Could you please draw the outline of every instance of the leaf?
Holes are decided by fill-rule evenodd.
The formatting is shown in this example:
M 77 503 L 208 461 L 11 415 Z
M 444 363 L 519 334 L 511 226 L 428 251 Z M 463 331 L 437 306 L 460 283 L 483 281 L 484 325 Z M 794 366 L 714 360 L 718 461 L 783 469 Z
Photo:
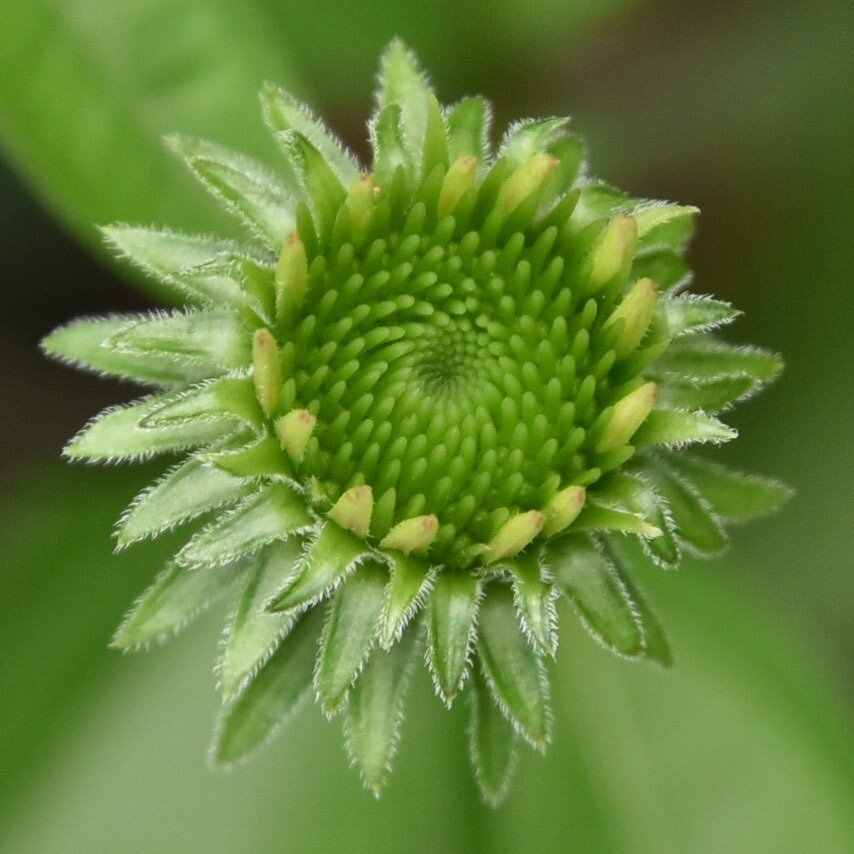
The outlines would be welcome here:
M 268 608 L 273 611 L 282 611 L 298 608 L 309 607 L 329 595 L 371 551 L 363 540 L 328 519 L 320 526 L 315 538 L 306 543 L 300 565 L 289 583 L 270 601 Z
M 314 114 L 310 107 L 299 101 L 287 92 L 272 83 L 266 83 L 261 92 L 261 100 L 264 117 L 268 127 L 276 135 L 291 130 L 298 132 L 322 155 L 335 172 L 341 183 L 348 187 L 356 180 L 360 172 L 358 164 L 339 139 L 334 136 L 323 121 Z
M 500 710 L 480 672 L 475 672 L 469 686 L 471 713 L 469 729 L 469 754 L 473 772 L 485 802 L 493 808 L 498 807 L 508 793 L 518 761 L 518 737 L 513 727 Z
M 274 651 L 295 622 L 293 615 L 271 614 L 265 608 L 267 602 L 293 572 L 302 549 L 300 538 L 293 537 L 283 542 L 273 543 L 253 559 L 254 566 L 228 621 L 217 670 L 223 695 L 227 698 L 239 693 Z
M 382 626 L 379 638 L 380 645 L 385 649 L 389 649 L 398 641 L 404 630 L 430 594 L 436 572 L 427 561 L 414 555 L 408 555 L 395 550 L 388 550 L 383 553 L 391 568 L 390 580 L 387 587 L 381 622 Z
M 359 674 L 370 652 L 379 629 L 379 622 L 388 575 L 386 568 L 375 561 L 368 561 L 349 577 L 335 594 L 324 629 L 318 658 L 315 682 L 317 693 L 326 714 L 336 714 L 346 700 L 348 691 Z
M 449 161 L 453 163 L 460 158 L 470 156 L 475 157 L 481 167 L 485 166 L 489 158 L 490 133 L 492 117 L 491 105 L 482 97 L 476 96 L 464 98 L 448 110 L 447 116 Z
M 524 632 L 538 650 L 553 657 L 556 651 L 558 639 L 557 622 L 557 612 L 555 606 L 555 590 L 552 584 L 545 580 L 539 554 L 530 552 L 501 562 L 511 571 L 514 600 Z
M 569 122 L 569 118 L 561 117 L 527 120 L 516 122 L 507 130 L 498 150 L 497 159 L 506 159 L 514 169 L 535 155 L 546 151 L 553 142 L 558 138 Z
M 557 585 L 574 605 L 584 626 L 596 641 L 616 654 L 634 659 L 644 654 L 645 642 L 638 611 L 626 587 L 611 563 L 588 536 L 573 534 L 560 537 L 548 543 L 547 562 Z
M 706 332 L 730 323 L 743 313 L 726 302 L 716 300 L 710 297 L 691 294 L 671 296 L 661 299 L 658 307 L 666 322 L 668 334 L 673 338 L 689 333 Z
M 648 567 L 647 559 L 630 538 L 607 535 L 606 541 L 613 560 L 614 569 L 622 585 L 627 591 L 635 607 L 643 635 L 644 649 L 644 657 L 666 668 L 672 667 L 673 659 L 669 642 L 660 622 L 648 604 L 645 598 L 632 579 L 633 575 Z
M 391 762 L 395 755 L 404 714 L 404 703 L 418 647 L 415 631 L 411 630 L 388 650 L 376 647 L 351 691 L 347 706 L 345 725 L 345 737 L 348 751 L 358 765 L 365 785 L 378 797 L 391 769 Z
M 428 610 L 428 664 L 437 694 L 449 707 L 464 684 L 468 670 L 469 657 L 476 632 L 475 622 L 481 590 L 479 580 L 467 572 L 444 570 L 438 573 L 430 598 Z
M 272 483 L 255 493 L 233 510 L 225 514 L 196 534 L 177 555 L 176 559 L 181 565 L 206 567 L 225 564 L 252 553 L 273 542 L 284 539 L 306 529 L 314 522 L 305 507 L 304 499 L 284 483 Z
M 153 356 L 157 360 L 172 360 L 179 366 L 197 365 L 212 373 L 219 373 L 223 370 L 247 368 L 251 362 L 251 331 L 234 311 L 189 311 L 182 313 L 159 313 L 133 318 L 105 343 L 109 349 L 139 357 Z
M 205 512 L 239 501 L 255 488 L 251 485 L 221 470 L 193 458 L 172 469 L 156 483 L 138 495 L 119 522 L 116 533 L 119 549 L 146 537 L 154 537 L 164 531 L 175 527 Z
M 127 650 L 146 646 L 152 643 L 164 641 L 179 631 L 214 602 L 234 587 L 246 574 L 249 569 L 248 563 L 196 570 L 187 570 L 170 561 L 150 588 L 136 601 L 111 641 L 111 647 Z
M 632 278 L 651 278 L 662 292 L 676 293 L 690 283 L 692 275 L 691 269 L 680 255 L 670 250 L 658 248 L 653 251 L 641 251 L 635 257 L 632 267 Z
M 646 470 L 667 502 L 678 536 L 689 546 L 698 553 L 705 555 L 712 555 L 720 552 L 727 546 L 727 537 L 721 524 L 695 490 L 670 472 L 663 464 L 657 462 L 647 465 Z
M 310 611 L 302 616 L 275 652 L 239 696 L 223 710 L 212 748 L 212 759 L 219 764 L 233 764 L 273 738 L 311 687 L 319 633 L 321 626 L 321 616 L 318 611 Z
M 41 341 L 40 346 L 46 354 L 76 367 L 90 370 L 102 375 L 119 377 L 150 385 L 167 387 L 196 382 L 210 375 L 204 365 L 181 365 L 168 358 L 117 352 L 106 347 L 105 343 L 134 319 L 131 315 L 114 315 L 100 318 L 81 318 L 58 328 Z
M 741 472 L 692 456 L 673 454 L 667 457 L 668 464 L 695 489 L 716 515 L 728 520 L 745 520 L 775 512 L 794 494 L 792 489 L 779 481 Z
M 655 409 L 650 413 L 632 438 L 632 444 L 638 447 L 653 445 L 678 446 L 689 444 L 710 442 L 716 444 L 734 439 L 737 435 L 737 431 L 723 423 L 713 416 L 700 411 L 689 411 L 662 409 Z
M 264 415 L 259 403 L 253 382 L 248 378 L 239 378 L 230 376 L 205 382 L 163 398 L 141 422 L 145 429 L 184 424 L 237 419 L 245 425 L 260 428 L 264 422 Z
M 295 187 L 286 187 L 272 171 L 262 164 L 243 154 L 232 151 L 218 144 L 171 133 L 165 140 L 174 152 L 184 159 L 194 174 L 208 190 L 258 238 L 272 247 L 280 246 L 284 237 L 295 227 L 295 212 L 298 199 Z
M 209 444 L 234 432 L 234 425 L 223 421 L 201 421 L 172 424 L 151 428 L 142 428 L 139 423 L 148 417 L 167 399 L 168 395 L 156 395 L 132 404 L 105 410 L 86 425 L 71 441 L 62 452 L 71 460 L 112 461 L 138 460 L 164 452 L 180 451 Z
M 403 137 L 409 152 L 421 152 L 427 127 L 428 107 L 429 97 L 432 91 L 428 78 L 421 69 L 416 58 L 401 41 L 394 39 L 388 47 L 382 57 L 378 83 L 377 102 L 378 109 L 382 110 L 390 104 L 400 105 L 401 110 Z
M 264 150 L 268 141 L 250 94 L 266 76 L 294 84 L 297 78 L 281 38 L 263 14 L 248 15 L 225 0 L 191 0 L 178 6 L 162 1 L 108 4 L 83 0 L 75 5 L 15 4 L 0 35 L 0 123 L 4 146 L 42 198 L 86 241 L 99 243 L 91 223 L 122 220 L 179 223 L 185 228 L 207 230 L 220 227 L 223 221 L 210 206 L 205 206 L 188 177 L 162 147 L 162 135 L 177 128 L 212 136 L 251 150 Z
M 522 635 L 510 590 L 506 585 L 494 583 L 488 587 L 480 607 L 478 639 L 479 658 L 485 679 L 493 696 L 503 713 L 519 732 L 535 749 L 544 750 L 549 740 L 551 724 L 547 693 L 547 677 L 542 660 Z

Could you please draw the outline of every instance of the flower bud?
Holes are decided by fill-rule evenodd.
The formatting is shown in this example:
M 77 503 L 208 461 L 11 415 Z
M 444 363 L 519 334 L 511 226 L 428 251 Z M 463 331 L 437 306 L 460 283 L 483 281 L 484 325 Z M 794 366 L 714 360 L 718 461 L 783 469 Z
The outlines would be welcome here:
M 371 517 L 373 510 L 373 493 L 370 485 L 360 485 L 349 489 L 343 493 L 328 514 L 337 524 L 361 537 L 367 537 L 369 530 Z
M 316 424 L 316 417 L 310 412 L 303 409 L 295 409 L 275 421 L 276 433 L 282 446 L 288 454 L 295 465 L 299 465 L 303 458 L 306 446 Z
M 542 152 L 531 157 L 520 166 L 516 170 L 503 184 L 496 201 L 496 207 L 500 208 L 509 213 L 516 209 L 520 204 L 542 188 L 554 170 L 559 164 L 558 159 L 546 152 Z
M 438 532 L 439 524 L 437 516 L 429 514 L 409 518 L 395 525 L 381 542 L 381 547 L 396 549 L 405 553 L 424 551 L 433 540 Z
M 564 530 L 576 519 L 584 505 L 586 497 L 586 492 L 583 486 L 569 486 L 555 494 L 545 507 L 543 511 L 546 519 L 542 532 L 547 536 L 551 536 Z
M 373 217 L 376 188 L 373 173 L 364 173 L 351 186 L 345 202 L 349 216 L 351 232 L 354 243 L 359 245 L 363 243 L 367 235 Z
M 545 515 L 539 511 L 533 510 L 518 514 L 507 521 L 498 531 L 486 547 L 484 554 L 484 563 L 489 565 L 499 560 L 513 556 L 521 551 L 539 534 L 543 527 L 546 519 Z
M 285 238 L 275 273 L 276 299 L 276 315 L 280 318 L 287 312 L 301 305 L 304 299 L 308 281 L 308 266 L 305 248 L 297 233 L 295 232 Z
M 451 214 L 464 194 L 475 185 L 477 162 L 476 158 L 472 156 L 464 156 L 455 161 L 450 167 L 444 178 L 438 201 L 438 215 L 440 219 Z
M 627 443 L 631 438 L 649 414 L 658 397 L 658 389 L 654 382 L 647 382 L 624 397 L 615 404 L 611 418 L 605 426 L 595 449 L 597 453 L 604 453 Z
M 625 214 L 617 214 L 610 221 L 595 243 L 588 258 L 587 280 L 588 278 L 587 293 L 594 293 L 610 282 L 618 277 L 627 276 L 637 247 L 637 225 L 633 218 Z
M 253 380 L 257 398 L 263 409 L 269 416 L 275 412 L 279 399 L 283 382 L 278 349 L 275 339 L 269 330 L 265 328 L 260 328 L 254 334 L 252 344 Z
M 649 326 L 659 298 L 659 292 L 654 282 L 647 278 L 641 278 L 633 286 L 607 320 L 605 328 L 619 321 L 623 321 L 623 326 L 614 344 L 614 349 L 618 358 L 623 358 L 631 353 L 640 343 Z

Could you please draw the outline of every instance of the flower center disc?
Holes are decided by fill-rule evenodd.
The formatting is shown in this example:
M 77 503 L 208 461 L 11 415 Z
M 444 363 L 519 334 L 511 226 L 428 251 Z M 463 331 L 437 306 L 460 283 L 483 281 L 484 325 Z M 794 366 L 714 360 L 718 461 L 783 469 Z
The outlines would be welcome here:
M 436 514 L 442 527 L 430 550 L 446 564 L 466 566 L 478 557 L 480 546 L 515 512 L 541 508 L 562 486 L 589 483 L 600 475 L 585 447 L 586 429 L 602 408 L 597 400 L 610 386 L 602 380 L 614 362 L 613 350 L 590 352 L 591 334 L 596 334 L 599 303 L 593 298 L 581 304 L 563 278 L 564 258 L 553 250 L 557 229 L 547 229 L 530 244 L 520 232 L 494 248 L 483 250 L 479 233 L 471 231 L 458 240 L 449 239 L 454 222 L 450 217 L 429 234 L 394 233 L 386 240 L 375 240 L 358 253 L 347 242 L 331 257 L 319 255 L 311 261 L 307 297 L 292 331 L 280 341 L 285 356 L 293 359 L 294 404 L 312 410 L 319 418 L 300 473 L 315 478 L 332 501 L 347 488 L 364 483 L 371 485 L 376 502 L 370 532 L 379 538 L 400 520 L 422 514 Z

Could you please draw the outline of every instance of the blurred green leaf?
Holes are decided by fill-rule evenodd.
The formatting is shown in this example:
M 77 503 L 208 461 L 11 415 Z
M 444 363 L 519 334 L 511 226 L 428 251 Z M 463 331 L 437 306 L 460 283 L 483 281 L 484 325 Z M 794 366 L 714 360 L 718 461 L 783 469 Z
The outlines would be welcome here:
M 192 0 L 180 4 L 159 0 L 106 3 L 101 0 L 77 0 L 72 4 L 54 0 L 0 0 L 0 80 L 0 141 L 43 198 L 79 234 L 91 241 L 97 237 L 92 224 L 120 220 L 177 224 L 186 229 L 222 227 L 222 221 L 162 145 L 161 138 L 167 132 L 195 133 L 264 157 L 272 153 L 257 107 L 256 93 L 265 77 L 295 87 L 298 77 L 288 58 L 285 32 L 254 4 L 237 6 L 227 0 Z

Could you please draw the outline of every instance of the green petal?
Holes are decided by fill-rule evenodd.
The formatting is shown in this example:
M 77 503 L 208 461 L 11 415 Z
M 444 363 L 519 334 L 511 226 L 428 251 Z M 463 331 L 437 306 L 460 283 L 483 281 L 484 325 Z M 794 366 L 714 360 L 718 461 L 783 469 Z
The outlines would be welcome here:
M 180 271 L 170 278 L 170 282 L 188 301 L 208 309 L 232 309 L 253 311 L 260 317 L 268 320 L 272 317 L 274 302 L 274 271 L 272 265 L 265 260 L 237 252 L 230 252 L 212 261 Z
M 677 533 L 682 540 L 698 553 L 706 555 L 718 554 L 727 546 L 727 539 L 724 529 L 709 507 L 692 487 L 676 476 L 660 463 L 651 463 L 647 468 L 648 473 L 667 502 Z
M 659 404 L 666 408 L 695 410 L 700 409 L 713 414 L 729 408 L 735 403 L 750 397 L 759 387 L 759 383 L 748 375 L 705 379 L 685 378 L 670 374 L 655 379 L 659 390 Z
M 210 510 L 232 504 L 244 498 L 253 490 L 253 486 L 219 469 L 201 462 L 197 459 L 190 460 L 171 470 L 155 484 L 141 493 L 126 511 L 117 527 L 118 546 L 122 548 L 133 542 L 160 534 Z
M 676 293 L 690 283 L 692 273 L 688 265 L 679 254 L 670 250 L 656 249 L 652 251 L 642 249 L 635 258 L 632 268 L 632 275 L 635 279 L 643 277 L 652 279 L 661 291 Z
M 605 506 L 631 513 L 640 514 L 645 521 L 662 532 L 658 537 L 642 539 L 644 550 L 660 565 L 666 568 L 671 568 L 677 566 L 680 556 L 679 546 L 673 534 L 673 524 L 666 511 L 667 506 L 649 479 L 637 475 L 624 472 L 615 472 L 607 477 L 605 481 L 596 485 L 596 500 Z
M 698 443 L 719 443 L 729 441 L 737 437 L 737 431 L 710 415 L 699 411 L 690 411 L 659 409 L 652 411 L 632 438 L 632 443 L 638 447 L 653 445 L 676 446 Z
M 536 749 L 543 750 L 549 741 L 550 721 L 547 692 L 547 679 L 543 662 L 521 633 L 511 591 L 504 584 L 493 584 L 488 587 L 480 607 L 478 641 L 479 656 L 485 679 L 493 696 L 504 714 L 522 736 Z
M 68 458 L 98 461 L 113 461 L 138 460 L 160 453 L 185 450 L 209 444 L 234 432 L 234 425 L 224 421 L 203 421 L 179 423 L 150 428 L 141 428 L 140 423 L 148 417 L 169 397 L 157 395 L 127 406 L 105 410 L 82 429 L 62 451 Z
M 241 759 L 258 747 L 270 741 L 311 688 L 318 637 L 322 623 L 320 613 L 313 611 L 303 615 L 289 634 L 239 697 L 223 710 L 212 748 L 212 760 L 219 764 L 231 764 Z
M 511 571 L 514 599 L 523 631 L 536 648 L 544 654 L 554 656 L 558 643 L 557 614 L 555 603 L 555 587 L 544 579 L 539 556 L 534 551 L 500 562 Z
M 401 41 L 394 39 L 383 55 L 378 82 L 377 105 L 380 110 L 391 104 L 397 104 L 401 107 L 403 137 L 410 152 L 421 152 L 424 141 L 428 118 L 428 104 L 432 91 L 428 78 L 421 69 L 417 60 Z
M 336 217 L 346 196 L 346 190 L 341 181 L 322 154 L 303 135 L 289 130 L 280 137 L 285 150 L 290 152 L 296 165 L 310 201 L 316 224 L 321 235 L 328 237 L 332 232 Z
M 292 129 L 302 135 L 321 153 L 344 185 L 349 186 L 359 175 L 358 165 L 340 141 L 332 133 L 322 120 L 316 116 L 308 106 L 273 84 L 266 83 L 261 92 L 261 103 L 266 124 L 275 135 Z
M 398 169 L 402 168 L 404 174 L 410 183 L 414 180 L 415 166 L 414 153 L 408 148 L 404 134 L 401 107 L 396 104 L 390 104 L 381 110 L 370 123 L 369 130 L 372 150 L 374 155 L 373 169 L 378 183 L 383 189 L 389 186 Z
M 358 765 L 365 785 L 378 796 L 386 781 L 397 746 L 403 718 L 404 703 L 412 669 L 416 659 L 418 646 L 415 631 L 411 630 L 389 649 L 375 648 L 357 681 L 351 690 L 346 712 L 345 735 L 348 751 Z
M 672 373 L 697 379 L 750 376 L 759 383 L 767 383 L 776 378 L 782 370 L 783 362 L 779 355 L 756 347 L 728 345 L 709 336 L 687 336 L 673 342 L 666 352 L 655 364 L 655 372 Z
M 268 476 L 293 477 L 293 469 L 277 438 L 265 433 L 259 440 L 256 436 L 251 444 L 235 449 L 208 452 L 200 456 L 203 460 L 236 477 L 245 478 L 255 478 Z
M 197 365 L 217 374 L 224 370 L 246 368 L 251 362 L 251 332 L 234 311 L 190 311 L 183 313 L 158 313 L 133 319 L 109 339 L 106 345 L 112 350 L 141 357 L 152 356 L 158 359 L 170 359 L 180 366 Z
M 274 483 L 265 487 L 250 497 L 235 509 L 224 515 L 195 535 L 177 555 L 178 562 L 185 566 L 209 566 L 225 564 L 257 551 L 272 542 L 284 539 L 309 527 L 314 522 L 306 510 L 304 498 L 282 483 Z
M 638 237 L 642 242 L 655 242 L 655 236 L 658 232 L 659 227 L 677 220 L 685 218 L 690 220 L 700 211 L 694 206 L 684 206 L 657 202 L 638 209 L 633 214 L 637 223 Z
M 592 500 L 587 502 L 572 526 L 573 530 L 582 531 L 609 530 L 635 534 L 645 537 L 656 537 L 661 535 L 661 530 L 645 520 L 640 513 L 632 512 L 627 512 L 596 504 Z
M 157 229 L 119 224 L 100 227 L 104 237 L 124 256 L 145 272 L 167 284 L 171 284 L 173 276 L 180 271 L 219 259 L 236 248 L 232 242 L 202 236 L 186 235 L 166 229 Z
M 469 730 L 469 742 L 470 760 L 475 777 L 485 802 L 493 807 L 498 806 L 507 794 L 518 759 L 518 737 L 513 727 L 501 712 L 493 698 L 489 689 L 480 673 L 476 673 L 470 684 L 471 718 Z
M 773 513 L 792 497 L 793 489 L 778 481 L 744 473 L 691 456 L 672 454 L 667 457 L 668 463 L 688 483 L 695 489 L 716 515 L 728 520 L 742 520 Z
M 283 186 L 270 170 L 250 158 L 214 144 L 176 135 L 166 138 L 170 147 L 184 159 L 203 185 L 253 232 L 272 247 L 278 247 L 285 236 L 295 228 L 296 188 Z
M 236 419 L 250 426 L 259 427 L 264 423 L 264 417 L 251 378 L 226 377 L 206 382 L 164 398 L 141 423 L 146 428 L 157 428 L 174 424 L 205 422 L 220 419 Z
M 492 113 L 489 103 L 481 96 L 463 98 L 449 110 L 447 116 L 449 160 L 452 164 L 461 157 L 471 156 L 476 158 L 481 167 L 485 166 L 489 157 L 490 132 Z
M 566 535 L 549 543 L 547 561 L 558 587 L 566 594 L 577 610 L 584 626 L 595 640 L 614 653 L 631 658 L 643 656 L 645 648 L 644 636 L 636 607 L 613 565 L 600 551 L 589 537 L 580 535 Z
M 374 644 L 378 631 L 388 573 L 385 567 L 374 561 L 369 561 L 358 568 L 335 593 L 324 630 L 318 659 L 315 683 L 323 709 L 328 714 L 335 714 L 346 700 L 348 691 L 359 674 Z
M 666 322 L 668 333 L 672 338 L 688 333 L 706 332 L 729 323 L 743 313 L 727 303 L 704 296 L 685 294 L 687 295 L 666 297 L 659 302 L 659 310 Z
M 133 315 L 78 319 L 55 330 L 40 343 L 45 353 L 80 368 L 88 369 L 100 374 L 130 379 L 140 383 L 169 387 L 196 382 L 220 371 L 201 364 L 179 363 L 173 359 L 150 354 L 118 352 L 105 346 L 110 339 L 137 319 Z
M 273 598 L 269 605 L 270 610 L 277 611 L 308 607 L 328 596 L 371 551 L 363 540 L 330 520 L 322 524 L 315 539 L 306 543 L 303 558 L 300 566 L 288 585 Z
M 427 561 L 414 555 L 408 555 L 395 550 L 389 550 L 383 553 L 391 568 L 391 576 L 386 592 L 382 618 L 382 626 L 379 639 L 380 645 L 386 649 L 390 649 L 398 639 L 415 614 L 424 603 L 432 588 L 435 572 Z
M 526 120 L 512 124 L 506 133 L 499 147 L 497 158 L 507 160 L 513 168 L 520 166 L 536 154 L 546 151 L 552 143 L 558 139 L 569 122 L 569 118 L 561 117 L 555 117 L 546 119 Z
M 292 615 L 270 614 L 265 607 L 270 598 L 285 582 L 292 573 L 302 550 L 302 544 L 297 536 L 283 542 L 273 543 L 254 559 L 254 565 L 227 625 L 225 639 L 217 669 L 223 694 L 228 697 L 238 693 L 275 650 L 294 622 Z
M 630 538 L 607 535 L 606 540 L 608 549 L 614 560 L 614 568 L 623 587 L 627 590 L 635 609 L 642 630 L 644 642 L 644 657 L 667 668 L 672 667 L 673 659 L 668 639 L 658 619 L 651 609 L 641 592 L 632 580 L 632 574 L 638 574 L 649 569 L 649 563 L 637 544 Z
M 438 573 L 430 599 L 428 611 L 428 664 L 437 693 L 449 707 L 465 682 L 470 654 L 476 631 L 475 621 L 481 590 L 478 579 L 467 572 L 446 569 Z
M 245 576 L 250 567 L 247 563 L 196 570 L 188 570 L 170 562 L 148 590 L 144 592 L 128 613 L 111 642 L 112 647 L 122 649 L 133 649 L 162 641 L 175 634 L 210 605 L 230 590 Z

